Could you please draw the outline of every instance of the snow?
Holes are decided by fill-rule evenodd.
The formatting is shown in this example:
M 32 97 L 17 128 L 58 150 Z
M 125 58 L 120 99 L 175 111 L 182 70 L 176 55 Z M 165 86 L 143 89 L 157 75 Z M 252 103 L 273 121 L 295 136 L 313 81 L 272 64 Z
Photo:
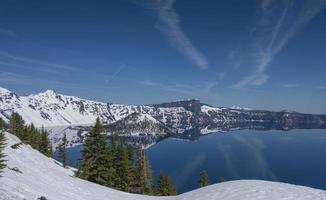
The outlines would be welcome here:
M 231 109 L 242 110 L 253 110 L 250 108 L 242 107 L 234 105 L 230 107 Z
M 253 180 L 248 180 L 232 181 L 213 185 L 176 196 L 166 197 L 158 197 L 139 195 L 122 192 L 79 179 L 73 176 L 73 168 L 65 169 L 58 162 L 50 158 L 45 157 L 37 151 L 32 149 L 29 145 L 22 145 L 17 149 L 12 149 L 11 145 L 21 142 L 18 138 L 6 132 L 7 144 L 4 153 L 7 155 L 7 167 L 19 169 L 22 173 L 16 172 L 8 168 L 4 170 L 3 177 L 0 177 L 0 200 L 11 200 L 36 199 L 41 196 L 45 197 L 49 200 L 144 200 L 237 200 L 268 200 L 266 199 L 276 200 L 280 199 L 285 200 L 326 200 L 326 191 L 300 186 L 293 185 L 282 183 Z
M 201 107 L 201 112 L 208 114 L 210 113 L 208 112 L 219 112 L 223 109 L 219 108 L 217 108 L 205 105 L 204 105 L 202 106 Z
M 10 93 L 10 91 L 8 89 L 0 87 L 0 94 L 3 94 Z

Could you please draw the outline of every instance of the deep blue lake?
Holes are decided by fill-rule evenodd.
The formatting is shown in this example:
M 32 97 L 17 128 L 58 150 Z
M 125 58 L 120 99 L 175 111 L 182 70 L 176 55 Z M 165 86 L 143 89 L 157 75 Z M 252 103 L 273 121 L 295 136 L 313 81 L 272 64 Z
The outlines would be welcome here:
M 226 181 L 242 179 L 258 179 L 276 181 L 308 186 L 322 189 L 326 189 L 326 130 L 318 130 L 309 129 L 305 130 L 278 131 L 276 130 L 263 131 L 253 130 L 242 130 L 225 133 L 216 133 L 200 137 L 198 141 L 189 141 L 172 138 L 166 139 L 152 146 L 146 150 L 147 155 L 151 163 L 154 178 L 157 178 L 161 169 L 172 177 L 176 186 L 178 193 L 186 192 L 193 189 L 198 188 L 198 178 L 200 170 L 206 170 L 209 176 L 209 183 L 218 183 L 219 177 L 223 176 Z M 75 163 L 79 158 L 82 147 L 78 146 L 67 150 L 69 160 Z

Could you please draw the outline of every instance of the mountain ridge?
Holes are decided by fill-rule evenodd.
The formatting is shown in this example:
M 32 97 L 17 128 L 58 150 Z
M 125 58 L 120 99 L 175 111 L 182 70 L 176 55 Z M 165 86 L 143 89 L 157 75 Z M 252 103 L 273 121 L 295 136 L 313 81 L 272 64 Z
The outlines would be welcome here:
M 49 130 L 51 139 L 53 143 L 57 143 L 63 135 L 62 131 L 66 131 L 70 133 L 69 137 L 76 142 L 71 146 L 81 143 L 88 128 L 82 128 L 81 126 L 87 127 L 93 124 L 98 116 L 103 124 L 107 134 L 144 135 L 152 134 L 153 135 L 180 135 L 186 133 L 187 137 L 198 137 L 198 135 L 210 133 L 218 131 L 225 132 L 229 130 L 247 128 L 268 128 L 284 130 L 289 130 L 295 128 L 326 128 L 326 115 L 315 115 L 284 111 L 278 112 L 270 111 L 220 107 L 214 107 L 194 99 L 182 100 L 157 104 L 139 105 L 124 105 L 112 103 L 106 103 L 84 99 L 77 97 L 60 94 L 52 90 L 26 96 L 19 96 L 9 90 L 0 87 L 0 116 L 7 124 L 11 113 L 18 112 L 23 118 L 27 124 L 32 123 L 37 127 L 43 126 Z M 67 128 L 55 128 L 58 127 L 68 127 L 68 131 Z

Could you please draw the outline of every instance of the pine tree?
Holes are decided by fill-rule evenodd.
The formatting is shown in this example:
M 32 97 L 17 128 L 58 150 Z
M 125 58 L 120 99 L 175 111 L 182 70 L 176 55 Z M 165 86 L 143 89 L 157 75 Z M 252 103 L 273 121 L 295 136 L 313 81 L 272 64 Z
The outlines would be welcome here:
M 134 163 L 134 154 L 133 156 L 134 152 L 133 154 L 133 149 L 132 145 L 128 144 L 130 145 L 127 145 L 127 149 L 128 159 L 132 162 L 130 163 Z
M 115 155 L 112 155 L 110 149 L 107 149 L 107 161 L 106 165 L 107 171 L 107 178 L 105 186 L 106 184 L 109 187 L 115 187 L 116 179 L 116 172 L 114 163 Z
M 115 139 L 114 135 L 111 135 L 110 140 L 111 140 L 110 145 L 111 146 L 107 149 L 108 153 L 108 163 L 107 161 L 108 177 L 107 184 L 109 187 L 113 187 L 116 188 L 116 185 L 118 181 L 119 183 L 118 177 L 116 172 L 117 164 L 117 148 Z
M 33 147 L 31 148 L 38 149 L 38 139 L 40 135 L 38 130 L 34 127 L 33 123 L 29 126 L 28 127 L 28 143 Z
M 204 170 L 200 172 L 200 174 L 198 182 L 200 187 L 202 187 L 207 186 L 209 181 L 208 176 L 208 175 L 205 170 Z
M 156 194 L 159 196 L 164 196 L 175 195 L 177 194 L 171 177 L 167 176 L 164 172 L 161 171 L 159 177 L 158 183 L 156 189 Z
M 153 194 L 153 190 L 152 177 L 150 166 L 148 159 L 146 157 L 144 150 L 142 146 L 139 146 L 137 150 L 136 157 L 134 173 L 133 190 L 133 192 L 140 194 L 146 194 L 150 195 Z
M 67 163 L 66 148 L 67 141 L 66 137 L 66 133 L 64 133 L 64 137 L 62 139 L 61 143 L 59 145 L 59 155 L 60 161 L 61 161 L 64 168 L 66 167 Z
M 0 118 L 0 130 L 4 129 L 4 122 L 2 118 Z
M 5 136 L 4 132 L 0 130 L 0 175 L 2 172 L 2 168 L 3 170 L 6 166 L 4 158 L 5 158 L 5 153 L 4 155 L 3 150 L 5 147 Z
M 109 172 L 107 168 L 109 160 L 108 159 L 108 153 L 106 148 L 105 139 L 103 133 L 104 131 L 99 119 L 97 117 L 95 125 L 91 129 L 88 134 L 85 140 L 84 147 L 82 153 L 82 158 L 80 162 L 79 169 L 77 174 L 79 177 L 89 181 L 103 185 L 107 185 L 108 180 Z
M 127 148 L 125 148 L 121 141 L 117 148 L 117 160 L 116 173 L 118 177 L 116 187 L 121 190 L 129 192 L 132 190 L 132 183 L 133 179 L 132 172 L 132 164 L 129 158 Z
M 53 156 L 52 155 L 52 146 L 48 138 L 48 134 L 44 128 L 45 127 L 42 127 L 39 138 L 38 145 L 38 150 L 43 154 L 49 157 Z
M 22 117 L 16 112 L 15 112 L 11 114 L 9 121 L 9 125 L 10 133 L 14 134 L 15 135 L 20 138 L 21 138 L 23 131 L 25 122 L 24 121 Z

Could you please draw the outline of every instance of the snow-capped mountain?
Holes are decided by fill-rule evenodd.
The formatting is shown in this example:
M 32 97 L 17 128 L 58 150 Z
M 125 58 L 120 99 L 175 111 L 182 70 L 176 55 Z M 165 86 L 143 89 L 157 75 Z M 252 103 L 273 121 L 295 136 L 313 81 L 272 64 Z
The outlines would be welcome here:
M 42 196 L 49 200 L 102 200 L 106 199 L 115 200 L 159 200 L 163 199 L 168 200 L 217 200 L 221 199 L 226 200 L 267 200 L 271 199 L 276 200 L 280 199 L 293 200 L 305 200 L 326 199 L 326 191 L 306 187 L 275 182 L 252 180 L 243 180 L 233 181 L 212 185 L 192 191 L 176 196 L 164 197 L 160 197 L 140 195 L 123 192 L 99 185 L 74 177 L 74 173 L 72 168 L 67 169 L 62 167 L 60 163 L 53 159 L 45 156 L 33 149 L 28 145 L 23 144 L 14 149 L 10 146 L 21 142 L 16 136 L 6 133 L 7 143 L 4 151 L 7 162 L 7 167 L 0 178 L 0 200 L 7 200 L 39 199 Z
M 18 96 L 15 93 L 4 88 L 0 88 L 0 115 L 7 123 L 12 112 L 17 112 L 22 116 L 26 123 L 32 123 L 38 127 L 45 126 L 50 132 L 50 137 L 55 145 L 62 137 L 64 132 L 66 132 L 71 146 L 81 142 L 88 129 L 81 128 L 81 126 L 88 126 L 94 123 L 96 118 L 99 117 L 105 126 L 107 132 L 114 133 L 134 135 L 144 134 L 177 135 L 187 133 L 181 137 L 196 137 L 201 134 L 205 134 L 218 131 L 225 131 L 242 128 L 279 129 L 287 130 L 294 128 L 326 128 L 326 115 L 312 115 L 286 111 L 276 112 L 257 110 L 242 109 L 238 107 L 231 108 L 219 107 L 215 107 L 202 103 L 198 100 L 183 100 L 166 103 L 147 105 L 124 105 L 87 100 L 72 96 L 63 95 L 51 90 L 36 94 L 25 96 Z
M 160 135 L 167 134 L 175 132 L 176 131 L 171 128 L 170 128 L 163 123 L 164 122 L 159 121 L 150 115 L 149 114 L 137 113 L 133 113 L 118 121 L 108 125 L 103 126 L 107 131 L 111 133 L 122 134 L 126 134 L 124 131 L 127 131 L 127 134 L 136 135 L 143 134 L 151 134 L 155 133 Z

